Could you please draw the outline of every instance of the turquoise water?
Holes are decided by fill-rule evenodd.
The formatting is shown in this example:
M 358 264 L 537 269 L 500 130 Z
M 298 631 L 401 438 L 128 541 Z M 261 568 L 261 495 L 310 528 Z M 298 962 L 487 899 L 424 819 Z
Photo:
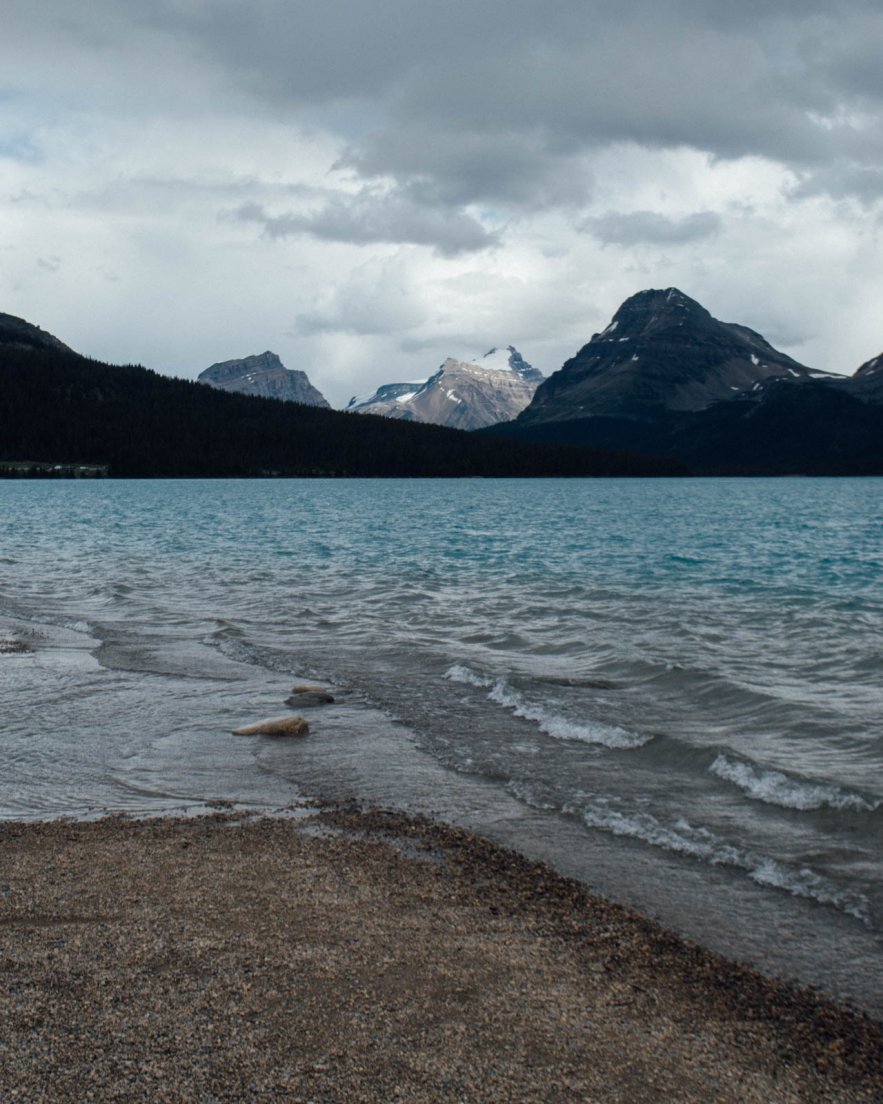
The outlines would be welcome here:
M 877 1007 L 883 899 L 883 479 L 732 480 L 217 481 L 1 482 L 4 531 L 0 547 L 0 635 L 29 641 L 32 653 L 0 656 L 5 771 L 0 778 L 0 816 L 17 817 L 193 809 L 216 799 L 275 809 L 316 792 L 420 809 L 466 824 L 540 857 L 720 949 Z M 306 679 L 333 686 L 336 703 L 311 715 L 312 736 L 298 745 L 231 737 L 237 724 L 282 712 L 291 684 Z

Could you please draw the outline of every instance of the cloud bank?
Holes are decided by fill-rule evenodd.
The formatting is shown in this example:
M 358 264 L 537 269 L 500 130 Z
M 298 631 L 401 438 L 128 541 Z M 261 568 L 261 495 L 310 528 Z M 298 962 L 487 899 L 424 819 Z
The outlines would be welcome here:
M 272 347 L 339 403 L 388 379 L 428 375 L 442 359 L 504 338 L 549 373 L 605 323 L 623 297 L 643 287 L 677 284 L 719 316 L 750 325 L 806 363 L 848 372 L 883 346 L 875 313 L 883 288 L 878 251 L 883 197 L 883 14 L 869 0 L 675 1 L 662 5 L 644 0 L 433 0 L 419 6 L 399 0 L 257 0 L 246 7 L 237 0 L 94 0 L 87 6 L 7 0 L 0 50 L 0 309 L 28 317 L 88 353 L 193 377 L 209 363 Z

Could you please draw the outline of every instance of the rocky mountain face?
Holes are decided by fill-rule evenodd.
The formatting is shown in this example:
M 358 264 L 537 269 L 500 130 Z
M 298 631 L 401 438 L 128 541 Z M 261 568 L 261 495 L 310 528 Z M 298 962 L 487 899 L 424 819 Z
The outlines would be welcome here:
M 49 349 L 64 352 L 74 352 L 57 338 L 38 327 L 20 318 L 0 312 L 0 345 L 26 349 Z
M 261 354 L 214 364 L 198 375 L 198 381 L 223 390 L 241 394 L 272 398 L 326 408 L 331 406 L 324 397 L 311 383 L 305 372 L 286 368 L 275 353 L 268 351 Z
M 863 364 L 849 380 L 849 390 L 863 401 L 877 403 L 883 403 L 883 353 Z
M 675 288 L 641 291 L 624 302 L 602 334 L 596 334 L 571 360 L 539 387 L 530 405 L 519 418 L 524 424 L 604 416 L 653 420 L 661 411 L 696 411 L 735 396 L 767 378 L 785 376 L 806 381 L 819 375 L 773 348 L 761 335 L 744 326 L 717 321 L 704 307 Z
M 517 439 L 617 449 L 676 460 L 701 473 L 760 474 L 863 474 L 883 471 L 883 355 L 867 363 L 851 378 L 809 369 L 774 349 L 756 332 L 740 325 L 718 322 L 701 306 L 676 289 L 643 291 L 626 301 L 608 326 L 539 388 L 530 406 L 514 421 L 485 431 Z
M 512 420 L 527 406 L 544 376 L 524 360 L 512 345 L 493 349 L 473 362 L 447 358 L 433 376 L 423 383 L 399 383 L 383 385 L 367 399 L 352 398 L 346 411 L 441 425 L 469 431 Z

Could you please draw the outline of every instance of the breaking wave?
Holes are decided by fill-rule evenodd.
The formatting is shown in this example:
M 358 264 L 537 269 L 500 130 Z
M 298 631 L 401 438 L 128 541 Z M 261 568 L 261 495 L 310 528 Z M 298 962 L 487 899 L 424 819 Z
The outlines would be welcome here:
M 835 786 L 801 780 L 775 770 L 763 769 L 742 760 L 719 754 L 709 767 L 710 772 L 719 778 L 734 784 L 750 797 L 768 804 L 796 810 L 810 810 L 824 808 L 862 812 L 873 812 L 883 804 L 881 800 L 869 800 L 858 793 Z
M 534 722 L 540 730 L 555 739 L 563 741 L 575 741 L 607 747 L 611 749 L 633 749 L 643 746 L 652 738 L 629 731 L 619 726 L 605 724 L 600 722 L 576 722 L 542 704 L 530 701 L 502 678 L 494 680 L 478 674 L 466 666 L 457 664 L 451 667 L 445 674 L 446 679 L 479 688 L 488 690 L 488 699 L 512 712 L 514 716 Z
M 581 817 L 587 826 L 642 841 L 663 849 L 687 855 L 712 865 L 719 865 L 742 870 L 757 884 L 779 888 L 795 896 L 814 900 L 819 903 L 832 906 L 866 924 L 870 924 L 870 905 L 864 894 L 844 890 L 808 867 L 795 868 L 770 857 L 756 854 L 727 842 L 707 829 L 694 826 L 681 815 L 668 825 L 649 812 L 623 812 L 601 802 L 581 807 L 567 806 L 564 811 Z

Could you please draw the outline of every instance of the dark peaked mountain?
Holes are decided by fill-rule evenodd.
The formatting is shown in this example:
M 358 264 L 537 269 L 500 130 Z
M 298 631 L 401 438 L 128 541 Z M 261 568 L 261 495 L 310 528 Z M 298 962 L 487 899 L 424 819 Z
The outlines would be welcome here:
M 816 374 L 768 344 L 763 337 L 746 327 L 718 321 L 702 306 L 675 288 L 641 291 L 624 302 L 609 325 L 539 387 L 529 407 L 520 416 L 518 422 L 525 425 L 601 416 L 623 417 L 647 420 L 655 419 L 661 411 L 696 411 L 730 398 L 766 378 L 785 375 L 806 381 Z
M 267 351 L 260 354 L 213 364 L 198 375 L 198 381 L 220 389 L 236 393 L 296 402 L 319 407 L 331 407 L 326 399 L 311 383 L 305 371 L 285 368 L 277 354 Z
M 379 414 L 385 417 L 441 425 L 468 430 L 473 430 L 513 419 L 527 406 L 543 377 L 542 373 L 526 362 L 513 345 L 491 349 L 481 357 L 466 362 L 449 357 L 429 379 L 421 383 L 397 383 L 384 385 L 367 399 L 353 398 L 346 408 L 348 412 Z
M 485 431 L 524 440 L 590 445 L 676 459 L 699 473 L 762 474 L 883 474 L 883 356 L 867 363 L 851 379 L 809 369 L 774 349 L 761 335 L 744 326 L 716 321 L 708 311 L 676 289 L 642 291 L 624 302 L 605 331 L 597 335 L 539 388 L 530 406 L 514 421 Z

